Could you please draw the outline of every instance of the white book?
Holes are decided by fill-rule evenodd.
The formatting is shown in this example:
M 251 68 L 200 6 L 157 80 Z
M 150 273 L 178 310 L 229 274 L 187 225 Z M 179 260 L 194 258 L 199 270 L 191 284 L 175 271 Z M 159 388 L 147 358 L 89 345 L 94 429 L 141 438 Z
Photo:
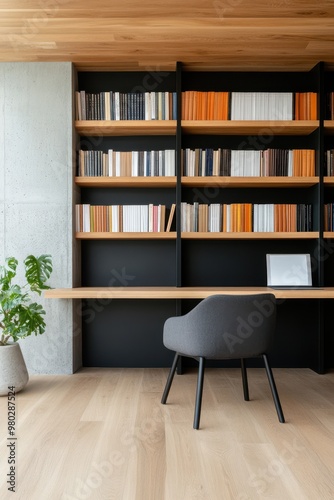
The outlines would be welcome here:
M 132 176 L 137 177 L 139 174 L 139 152 L 137 151 L 132 151 L 132 159 L 131 172 Z
M 269 218 L 268 231 L 270 232 L 274 232 L 275 225 L 274 214 L 274 204 L 269 204 Z
M 165 169 L 164 166 L 164 152 L 160 150 L 157 152 L 158 156 L 158 175 L 160 176 L 164 176 Z
M 90 232 L 91 230 L 90 211 L 90 205 L 88 204 L 84 204 L 82 205 L 83 215 L 83 232 Z
M 115 116 L 115 120 L 120 120 L 120 93 L 118 92 L 114 92 L 115 110 L 114 109 Z
M 231 176 L 241 176 L 243 175 L 242 171 L 243 151 L 239 150 L 231 150 Z
M 165 92 L 165 120 L 169 120 L 170 115 L 169 102 L 169 92 Z
M 137 208 L 139 208 L 138 213 L 139 211 L 139 232 L 147 232 L 148 228 L 147 222 L 148 222 L 147 212 L 148 208 L 148 205 L 141 205 Z
M 113 150 L 108 150 L 108 176 L 112 177 L 113 175 Z
M 115 151 L 115 176 L 120 177 L 121 175 L 121 152 L 117 151 L 116 153 Z
M 110 92 L 106 92 L 104 93 L 105 101 L 105 114 L 104 119 L 107 120 L 111 120 L 110 107 Z
M 111 206 L 112 218 L 112 232 L 119 232 L 119 209 L 118 205 L 113 205 Z
M 151 98 L 151 93 L 149 92 L 145 92 L 144 96 L 145 108 L 145 120 L 150 120 L 152 119 L 152 115 Z
M 186 232 L 187 230 L 187 208 L 188 204 L 185 202 L 181 202 L 181 230 L 182 232 Z
M 156 120 L 158 117 L 157 118 L 156 99 L 156 93 L 152 92 L 151 95 L 151 118 L 152 120 Z
M 231 208 L 230 204 L 227 204 L 226 207 L 226 232 L 231 232 Z
M 148 230 L 149 232 L 153 232 L 153 204 L 149 204 L 148 207 L 149 211 L 148 218 L 149 219 Z
M 253 232 L 258 232 L 258 204 L 253 204 Z

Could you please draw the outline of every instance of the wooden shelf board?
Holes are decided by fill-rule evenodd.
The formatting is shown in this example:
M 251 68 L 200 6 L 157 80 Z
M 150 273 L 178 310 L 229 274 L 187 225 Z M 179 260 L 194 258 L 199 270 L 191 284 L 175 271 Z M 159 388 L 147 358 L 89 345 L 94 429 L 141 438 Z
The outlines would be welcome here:
M 308 290 L 277 290 L 267 287 L 117 287 L 81 287 L 77 288 L 66 288 L 52 289 L 44 291 L 44 297 L 51 299 L 87 299 L 91 298 L 102 299 L 108 298 L 117 299 L 203 299 L 211 295 L 222 294 L 245 295 L 263 293 L 273 293 L 278 298 L 286 298 L 293 299 L 308 298 L 312 299 L 317 298 L 334 298 L 334 288 L 327 288 Z
M 93 136 L 119 136 L 158 135 L 174 135 L 176 132 L 176 120 L 152 120 L 148 121 L 144 120 L 127 120 L 117 121 L 89 120 L 83 121 L 85 120 L 77 121 L 74 122 L 76 130 L 80 135 Z
M 75 179 L 75 184 L 81 187 L 115 187 L 144 188 L 160 188 L 158 187 L 167 188 L 172 188 L 176 186 L 176 176 L 164 177 L 105 177 L 97 176 L 99 177 L 84 176 L 86 177 L 77 176 Z
M 143 240 L 164 239 L 176 239 L 176 232 L 114 232 L 76 232 L 74 236 L 78 239 L 103 239 L 120 240 L 139 239 Z
M 326 239 L 334 239 L 334 232 L 326 231 L 324 231 L 323 236 Z
M 230 239 L 234 240 L 239 239 L 315 239 L 319 237 L 319 232 L 182 232 L 180 236 L 184 239 Z
M 329 176 L 325 176 L 327 177 L 324 177 L 324 184 L 334 186 L 334 177 Z
M 324 120 L 324 128 L 326 133 L 329 134 L 334 134 L 334 120 Z
M 308 135 L 315 131 L 319 126 L 319 120 L 293 120 L 289 121 L 281 120 L 274 121 L 256 120 L 232 120 L 218 121 L 219 120 L 206 121 L 200 120 L 196 121 L 184 120 L 181 123 L 182 131 L 191 134 L 230 135 L 261 134 L 267 137 L 273 134 L 278 135 Z
M 308 187 L 316 185 L 319 181 L 319 177 L 261 177 L 231 177 L 225 176 L 195 177 L 183 176 L 181 179 L 182 185 L 192 187 L 212 187 L 223 188 L 246 187 L 287 187 L 285 188 L 294 187 Z

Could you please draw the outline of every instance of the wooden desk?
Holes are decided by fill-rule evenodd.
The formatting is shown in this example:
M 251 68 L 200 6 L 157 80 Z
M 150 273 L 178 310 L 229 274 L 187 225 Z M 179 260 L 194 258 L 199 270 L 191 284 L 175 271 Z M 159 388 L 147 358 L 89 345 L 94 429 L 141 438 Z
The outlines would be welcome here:
M 52 289 L 44 291 L 44 297 L 50 299 L 94 299 L 98 300 L 113 299 L 147 299 L 151 300 L 160 299 L 172 299 L 176 300 L 189 299 L 203 299 L 211 295 L 218 294 L 236 294 L 234 295 L 248 294 L 273 293 L 277 299 L 283 300 L 288 299 L 334 299 L 334 287 L 329 287 L 318 289 L 299 290 L 293 289 L 287 290 L 277 290 L 267 287 L 161 287 L 153 287 L 84 287 L 72 288 Z M 323 321 L 320 320 L 316 337 L 316 362 L 311 368 L 319 373 L 325 373 L 325 354 Z M 320 300 L 318 306 L 320 319 L 323 315 L 323 301 Z
M 211 295 L 218 294 L 233 294 L 237 295 L 259 293 L 273 293 L 277 299 L 334 299 L 334 287 L 328 287 L 319 289 L 299 290 L 277 290 L 267 287 L 80 287 L 76 288 L 63 288 L 46 290 L 44 293 L 45 298 L 62 299 L 104 299 L 108 298 L 117 299 L 203 299 Z

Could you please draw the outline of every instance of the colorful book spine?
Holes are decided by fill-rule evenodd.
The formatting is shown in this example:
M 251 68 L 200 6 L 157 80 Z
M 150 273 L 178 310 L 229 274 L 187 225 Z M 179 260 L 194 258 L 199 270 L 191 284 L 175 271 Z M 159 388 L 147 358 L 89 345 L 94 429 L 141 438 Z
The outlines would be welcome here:
M 90 93 L 83 91 L 77 91 L 75 95 L 76 109 L 76 119 L 79 120 L 177 120 L 177 99 L 176 92 L 149 92 L 143 93 L 135 92 L 125 93 L 112 91 L 95 93 Z
M 115 233 L 122 232 L 155 232 L 169 232 L 174 224 L 175 204 L 172 205 L 168 215 L 167 226 L 166 221 L 168 211 L 165 205 L 155 205 L 151 204 L 145 205 L 117 205 L 103 206 L 84 204 L 77 204 L 75 210 L 75 220 L 76 232 L 103 232 L 111 232 Z
M 181 206 L 181 232 L 229 232 L 233 233 L 244 232 L 305 232 L 312 231 L 312 206 L 309 204 L 257 204 L 245 203 L 219 204 L 201 204 L 197 203 L 191 204 L 182 201 Z
M 306 177 L 315 176 L 315 150 L 304 150 L 270 149 L 261 151 L 243 150 L 234 150 L 220 149 L 214 150 L 209 148 L 203 149 L 193 149 L 188 148 L 181 151 L 181 171 L 183 176 L 199 176 L 264 177 L 271 176 Z

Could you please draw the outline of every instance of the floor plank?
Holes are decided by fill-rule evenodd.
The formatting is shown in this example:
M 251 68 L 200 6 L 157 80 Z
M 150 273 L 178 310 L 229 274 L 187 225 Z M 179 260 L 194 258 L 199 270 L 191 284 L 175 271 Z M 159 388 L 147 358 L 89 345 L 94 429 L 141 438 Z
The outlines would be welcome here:
M 16 452 L 17 463 L 15 496 L 6 489 L 8 468 L 7 397 L 0 398 L 0 498 L 22 500 L 208 500 L 256 500 L 260 498 L 327 500 L 334 498 L 334 373 L 319 375 L 307 369 L 275 369 L 274 373 L 286 419 L 285 425 L 279 423 L 264 370 L 249 369 L 250 402 L 244 402 L 240 372 L 236 369 L 206 369 L 200 431 L 192 429 L 196 381 L 196 372 L 192 370 L 174 378 L 167 405 L 161 405 L 160 401 L 168 370 L 164 369 L 86 369 L 70 376 L 32 376 L 28 386 L 16 396 L 17 433 Z

